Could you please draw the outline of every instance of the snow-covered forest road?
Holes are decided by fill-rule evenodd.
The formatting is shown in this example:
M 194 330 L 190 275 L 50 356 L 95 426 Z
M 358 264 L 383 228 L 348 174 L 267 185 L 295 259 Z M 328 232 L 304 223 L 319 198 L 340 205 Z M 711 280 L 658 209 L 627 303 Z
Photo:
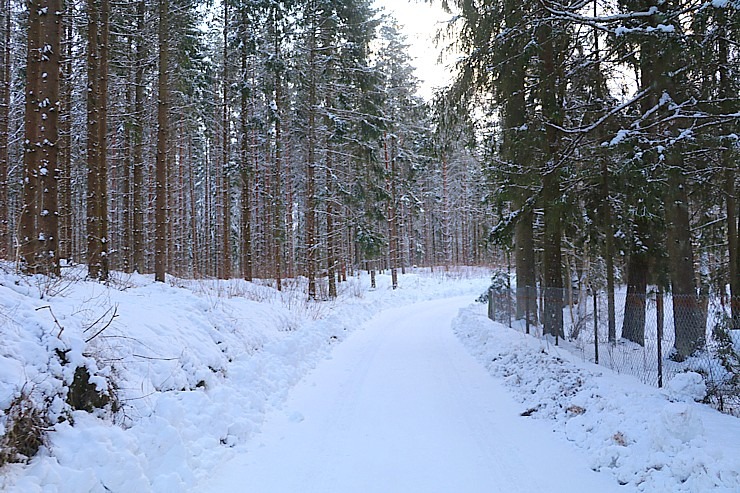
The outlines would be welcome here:
M 610 474 L 590 471 L 584 451 L 578 450 L 550 429 L 547 421 L 521 417 L 522 405 L 515 402 L 505 388 L 468 353 L 450 328 L 459 308 L 469 304 L 470 296 L 413 304 L 383 312 L 335 348 L 331 358 L 321 364 L 294 388 L 284 408 L 268 417 L 262 432 L 245 449 L 201 482 L 196 491 L 223 492 L 316 492 L 531 492 L 624 491 Z

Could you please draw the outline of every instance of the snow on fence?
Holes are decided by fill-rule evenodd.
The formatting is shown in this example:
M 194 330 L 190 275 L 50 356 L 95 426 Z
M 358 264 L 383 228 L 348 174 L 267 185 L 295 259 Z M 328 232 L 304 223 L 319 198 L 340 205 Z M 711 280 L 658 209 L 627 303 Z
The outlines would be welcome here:
M 555 293 L 556 298 L 562 300 L 563 337 L 553 337 L 556 342 L 588 361 L 605 366 L 619 373 L 634 375 L 644 383 L 660 387 L 679 372 L 694 371 L 703 374 L 708 391 L 705 402 L 726 413 L 740 416 L 740 327 L 731 321 L 729 297 L 695 297 L 677 296 L 652 289 L 644 296 L 628 294 L 623 287 L 615 292 L 613 303 L 613 317 L 609 317 L 609 304 L 607 294 L 603 291 L 567 289 Z M 543 337 L 544 301 L 542 291 L 535 288 L 523 288 L 520 292 L 495 281 L 480 300 L 488 302 L 488 318 L 536 337 Z

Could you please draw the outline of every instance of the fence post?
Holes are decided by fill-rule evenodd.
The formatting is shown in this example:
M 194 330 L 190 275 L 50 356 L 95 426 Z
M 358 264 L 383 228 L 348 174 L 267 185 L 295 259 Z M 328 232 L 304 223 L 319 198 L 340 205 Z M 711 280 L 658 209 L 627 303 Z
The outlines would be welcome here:
M 529 310 L 530 306 L 530 295 L 531 293 L 530 286 L 525 286 L 525 320 L 526 334 L 530 334 L 530 314 Z
M 506 289 L 507 303 L 508 327 L 512 329 L 512 300 L 511 277 L 511 258 L 510 251 L 507 251 L 507 291 Z
M 598 328 L 598 321 L 597 294 L 597 290 L 593 289 L 593 301 L 594 323 L 594 340 L 595 360 L 595 364 L 599 365 L 599 351 Z
M 656 313 L 657 321 L 656 319 L 657 334 L 658 380 L 658 387 L 662 389 L 663 383 L 663 365 L 662 346 L 663 332 L 664 312 L 663 295 L 662 288 L 658 287 L 656 294 Z
M 513 310 L 511 296 L 512 294 L 510 286 L 509 287 L 507 291 L 507 305 L 508 323 L 508 327 L 512 329 L 512 308 Z
M 495 320 L 494 301 L 494 295 L 493 288 L 489 287 L 488 292 L 488 318 L 493 321 Z

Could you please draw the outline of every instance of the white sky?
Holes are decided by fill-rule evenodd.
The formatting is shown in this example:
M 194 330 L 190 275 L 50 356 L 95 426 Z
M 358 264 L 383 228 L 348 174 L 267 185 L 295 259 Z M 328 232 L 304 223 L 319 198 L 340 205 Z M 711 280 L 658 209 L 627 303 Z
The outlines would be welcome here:
M 447 85 L 451 78 L 451 71 L 444 65 L 437 64 L 438 55 L 440 50 L 435 46 L 433 39 L 440 22 L 448 20 L 450 16 L 444 13 L 438 2 L 432 5 L 415 0 L 375 0 L 375 5 L 394 15 L 408 37 L 409 53 L 416 68 L 416 75 L 420 81 L 420 95 L 426 99 L 430 99 L 433 93 L 434 88 Z

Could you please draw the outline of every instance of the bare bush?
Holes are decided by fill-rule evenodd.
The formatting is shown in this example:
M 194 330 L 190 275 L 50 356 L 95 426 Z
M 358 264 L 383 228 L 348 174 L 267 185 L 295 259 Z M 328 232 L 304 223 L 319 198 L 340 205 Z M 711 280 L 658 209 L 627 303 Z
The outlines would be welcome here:
M 5 433 L 0 439 L 0 466 L 8 463 L 27 462 L 39 451 L 45 440 L 45 434 L 48 428 L 45 409 L 41 409 L 31 400 L 29 392 L 23 391 L 13 400 L 8 408 L 4 410 L 5 418 L 4 425 Z

